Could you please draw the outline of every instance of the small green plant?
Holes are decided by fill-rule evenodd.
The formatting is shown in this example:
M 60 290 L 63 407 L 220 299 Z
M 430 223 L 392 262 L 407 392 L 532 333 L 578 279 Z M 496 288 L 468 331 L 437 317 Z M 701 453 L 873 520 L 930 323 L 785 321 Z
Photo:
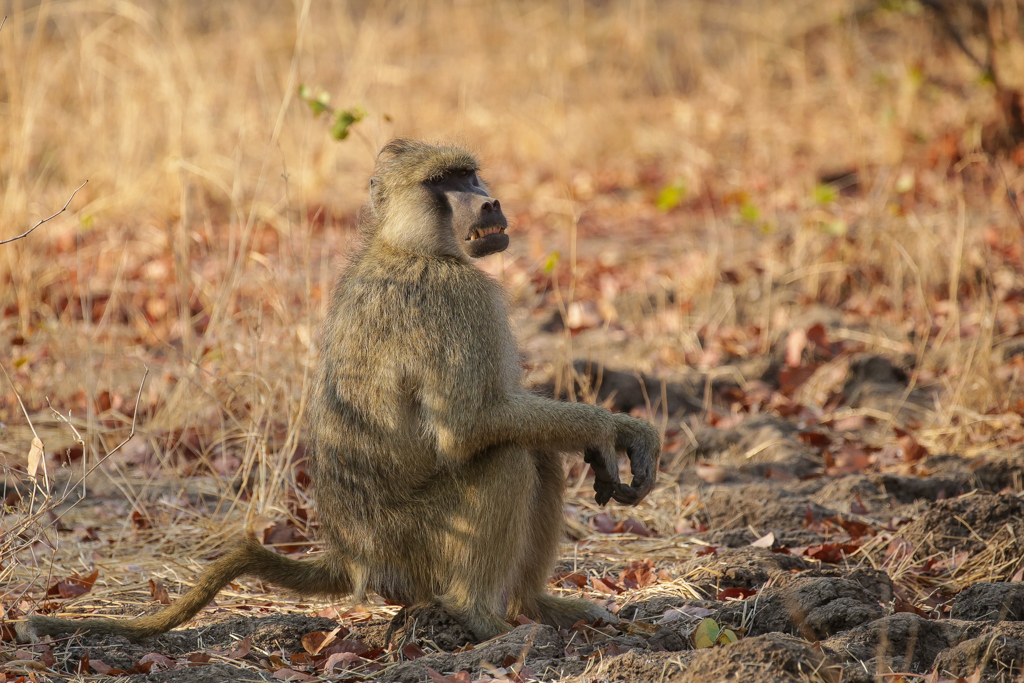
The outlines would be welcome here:
M 838 192 L 834 186 L 826 183 L 816 185 L 814 189 L 813 194 L 814 201 L 819 205 L 824 206 L 830 205 L 836 201 L 838 197 Z
M 696 628 L 691 636 L 695 648 L 700 649 L 709 648 L 718 645 L 726 645 L 737 641 L 738 637 L 731 629 L 723 628 L 713 619 L 709 617 L 704 619 Z
M 849 226 L 844 220 L 840 219 L 830 221 L 826 221 L 821 224 L 821 229 L 827 234 L 837 237 L 844 237 L 849 231 Z
M 760 210 L 753 203 L 746 201 L 739 207 L 739 213 L 742 219 L 749 223 L 757 223 L 760 218 Z
M 320 87 L 313 88 L 301 83 L 298 88 L 298 96 L 309 106 L 314 117 L 318 117 L 322 114 L 326 113 L 333 117 L 330 132 L 333 138 L 340 141 L 346 139 L 351 131 L 351 127 L 367 116 L 365 110 L 358 106 L 348 109 L 334 109 L 330 104 L 330 95 Z
M 558 251 L 553 251 L 544 262 L 543 269 L 546 274 L 550 274 L 554 271 L 561 259 L 561 253 Z
M 656 208 L 663 212 L 667 212 L 679 206 L 685 199 L 687 195 L 688 189 L 685 181 L 679 179 L 661 189 L 658 194 L 656 200 Z

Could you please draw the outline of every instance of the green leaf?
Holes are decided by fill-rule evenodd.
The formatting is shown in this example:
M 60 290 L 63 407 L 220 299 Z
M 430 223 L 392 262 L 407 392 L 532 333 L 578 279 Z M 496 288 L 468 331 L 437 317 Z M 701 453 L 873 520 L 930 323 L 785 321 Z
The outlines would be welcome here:
M 720 634 L 720 628 L 716 621 L 710 617 L 704 619 L 696 628 L 692 635 L 694 647 L 700 649 L 713 647 Z
M 730 629 L 723 629 L 715 642 L 720 645 L 725 645 L 736 642 L 738 638 L 734 632 Z
M 760 213 L 757 207 L 750 202 L 746 202 L 739 208 L 740 215 L 746 222 L 755 223 L 760 219 Z
M 337 140 L 345 140 L 348 136 L 352 125 L 362 120 L 366 114 L 360 107 L 356 107 L 350 110 L 340 110 L 335 113 L 334 123 L 331 128 L 331 135 Z
M 677 207 L 685 198 L 687 194 L 687 187 L 684 181 L 678 180 L 673 183 L 662 188 L 658 194 L 656 201 L 656 206 L 660 211 L 667 212 Z
M 844 237 L 848 232 L 848 226 L 845 221 L 838 219 L 833 221 L 823 223 L 821 227 L 823 231 L 836 237 Z
M 556 251 L 551 253 L 545 261 L 543 269 L 546 274 L 549 274 L 553 272 L 560 260 L 561 256 L 560 252 Z
M 816 203 L 820 205 L 826 205 L 834 203 L 838 197 L 838 192 L 835 187 L 829 184 L 818 184 L 814 189 L 813 196 Z
M 880 10 L 900 14 L 904 14 L 910 16 L 917 16 L 923 13 L 924 9 L 921 3 L 916 0 L 883 0 L 879 4 Z
M 307 103 L 314 117 L 318 117 L 322 113 L 332 111 L 329 105 L 330 99 L 330 94 L 318 87 L 315 91 L 304 84 L 300 84 L 298 88 L 298 94 L 301 99 Z

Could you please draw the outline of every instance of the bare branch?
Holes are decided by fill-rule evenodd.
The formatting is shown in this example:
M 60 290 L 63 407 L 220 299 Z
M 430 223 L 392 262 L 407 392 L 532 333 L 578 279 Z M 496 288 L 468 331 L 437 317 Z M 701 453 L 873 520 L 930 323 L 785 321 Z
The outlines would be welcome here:
M 961 51 L 982 71 L 984 75 L 990 78 L 995 82 L 998 90 L 999 84 L 995 77 L 991 53 L 984 63 L 968 46 L 964 37 L 953 23 L 943 3 L 936 0 L 922 0 L 922 4 L 931 9 L 937 17 L 943 28 Z
M 145 371 L 138 391 L 129 435 L 114 448 L 100 458 L 87 470 L 83 467 L 83 473 L 81 479 L 71 488 L 77 488 L 80 484 L 84 488 L 87 477 L 133 438 L 136 430 L 138 411 L 142 393 L 149 371 L 148 365 L 144 365 Z M 87 499 L 84 495 L 54 518 L 52 522 L 58 521 L 81 501 Z M 52 411 L 70 426 L 75 435 L 81 440 L 80 434 L 69 421 L 64 419 L 57 411 Z M 58 506 L 63 504 L 70 495 L 70 489 L 54 504 Z M 85 457 L 83 454 L 83 462 Z
M 138 391 L 134 408 L 130 433 L 126 438 L 113 449 L 106 454 L 92 469 L 93 469 L 120 449 L 129 441 L 134 437 L 135 433 L 138 413 L 138 409 L 144 385 L 149 372 L 148 365 L 144 365 L 145 371 Z
M 52 413 L 58 420 L 67 424 L 74 434 L 75 436 L 75 440 L 83 449 L 83 453 L 86 445 L 83 438 L 75 426 L 70 422 L 71 412 L 69 411 L 68 417 L 64 417 L 61 413 L 52 407 L 48 397 L 46 397 L 46 401 Z
M 994 165 L 999 170 L 1004 186 L 1006 198 L 1013 210 L 1020 227 L 1024 230 L 1024 216 L 1017 202 L 1017 193 L 1011 188 L 1005 173 L 1001 165 L 998 160 L 990 158 L 990 165 Z
M 65 211 L 79 190 L 87 184 L 88 179 L 77 188 L 73 192 L 63 207 L 58 211 L 52 215 L 41 220 L 24 233 L 15 237 L 0 241 L 0 245 L 3 245 L 24 238 L 41 225 L 51 220 Z

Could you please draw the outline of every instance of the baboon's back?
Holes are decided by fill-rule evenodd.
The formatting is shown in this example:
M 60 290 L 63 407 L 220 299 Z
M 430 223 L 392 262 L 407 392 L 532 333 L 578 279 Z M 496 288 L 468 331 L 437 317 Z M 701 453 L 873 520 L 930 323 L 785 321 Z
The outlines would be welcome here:
M 520 390 L 519 366 L 500 286 L 472 265 L 450 258 L 417 256 L 372 243 L 354 258 L 337 283 L 320 340 L 320 360 L 310 408 L 311 470 L 325 538 L 347 556 L 384 556 L 399 534 L 436 509 L 437 497 L 444 494 L 447 473 L 440 460 L 430 422 L 429 403 L 455 395 L 478 406 L 492 405 L 500 394 Z

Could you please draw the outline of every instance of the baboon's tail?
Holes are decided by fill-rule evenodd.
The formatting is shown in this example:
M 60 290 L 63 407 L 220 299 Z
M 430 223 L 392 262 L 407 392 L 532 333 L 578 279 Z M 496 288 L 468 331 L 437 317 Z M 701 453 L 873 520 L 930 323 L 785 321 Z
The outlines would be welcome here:
M 246 538 L 226 555 L 213 563 L 199 578 L 193 588 L 167 608 L 156 613 L 127 620 L 101 619 L 71 620 L 31 615 L 26 622 L 18 623 L 16 629 L 19 640 L 33 642 L 40 636 L 78 632 L 122 635 L 133 641 L 163 633 L 188 620 L 208 604 L 223 587 L 239 576 L 247 575 L 304 595 L 343 595 L 352 592 L 351 583 L 343 568 L 332 562 L 329 553 L 312 560 L 300 561 L 279 555 L 265 548 L 254 539 Z

